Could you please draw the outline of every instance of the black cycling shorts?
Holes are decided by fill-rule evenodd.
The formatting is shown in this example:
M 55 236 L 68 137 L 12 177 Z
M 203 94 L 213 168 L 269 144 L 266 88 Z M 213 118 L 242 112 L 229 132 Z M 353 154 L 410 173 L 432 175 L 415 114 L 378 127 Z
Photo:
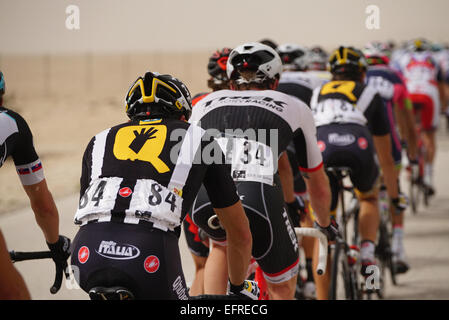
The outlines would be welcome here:
M 256 182 L 236 182 L 236 187 L 249 221 L 253 240 L 252 254 L 262 269 L 268 282 L 277 283 L 286 281 L 297 275 L 299 256 L 297 239 L 291 222 L 286 210 L 279 178 L 276 174 L 274 181 L 274 186 Z M 227 233 L 221 228 L 215 228 L 217 224 L 212 221 L 212 228 L 208 222 L 215 214 L 204 187 L 202 187 L 192 208 L 192 220 L 215 241 L 224 241 Z
M 199 229 L 197 225 L 193 222 L 191 218 L 190 213 L 188 213 L 185 218 L 183 222 L 183 228 L 187 246 L 191 253 L 195 255 L 195 256 L 207 258 L 209 254 L 209 248 L 202 241 L 199 234 Z
M 375 158 L 375 151 L 371 135 L 367 127 L 355 124 L 332 124 L 328 125 L 317 127 L 317 132 L 318 144 L 322 152 L 323 157 L 323 161 L 326 167 L 335 167 L 342 166 L 351 168 L 350 178 L 354 187 L 362 193 L 371 191 L 375 187 L 379 173 L 378 165 Z M 332 189 L 332 210 L 336 209 L 337 201 L 336 178 L 331 174 L 329 176 Z
M 178 244 L 178 238 L 175 233 L 151 228 L 148 223 L 136 224 L 130 224 L 110 222 L 97 222 L 81 226 L 73 242 L 71 264 L 75 271 L 75 276 L 81 288 L 87 293 L 92 288 L 98 286 L 112 287 L 117 286 L 125 287 L 133 293 L 136 299 L 159 300 L 188 299 L 188 293 L 182 268 Z

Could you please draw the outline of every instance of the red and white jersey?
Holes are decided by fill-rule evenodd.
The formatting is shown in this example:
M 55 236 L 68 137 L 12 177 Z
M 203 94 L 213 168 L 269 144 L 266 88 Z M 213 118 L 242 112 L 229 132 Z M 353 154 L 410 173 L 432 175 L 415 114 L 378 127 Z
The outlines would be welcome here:
M 437 82 L 441 80 L 441 71 L 431 52 L 414 52 L 405 54 L 401 59 L 400 63 L 401 67 L 401 71 L 406 81 L 408 90 L 412 92 L 419 90 L 423 90 L 426 86 L 437 86 Z

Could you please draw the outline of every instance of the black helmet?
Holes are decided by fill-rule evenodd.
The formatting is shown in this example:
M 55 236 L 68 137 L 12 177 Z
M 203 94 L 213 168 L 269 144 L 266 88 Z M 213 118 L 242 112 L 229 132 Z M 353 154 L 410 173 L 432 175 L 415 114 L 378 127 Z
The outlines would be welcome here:
M 137 79 L 130 88 L 125 98 L 126 113 L 131 120 L 153 118 L 161 117 L 162 118 L 178 118 L 184 115 L 186 119 L 189 119 L 191 112 L 191 96 L 189 90 L 181 81 L 169 75 L 162 75 L 158 73 L 147 72 L 144 76 Z
M 333 52 L 329 60 L 330 68 L 331 73 L 336 74 L 359 73 L 365 71 L 367 67 L 367 63 L 365 57 L 361 51 L 352 47 L 345 47 L 341 46 Z
M 209 87 L 221 86 L 225 86 L 229 80 L 226 73 L 226 66 L 229 55 L 232 49 L 228 48 L 222 48 L 224 49 L 215 51 L 209 59 L 208 66 L 207 65 L 208 72 L 212 79 L 208 82 Z

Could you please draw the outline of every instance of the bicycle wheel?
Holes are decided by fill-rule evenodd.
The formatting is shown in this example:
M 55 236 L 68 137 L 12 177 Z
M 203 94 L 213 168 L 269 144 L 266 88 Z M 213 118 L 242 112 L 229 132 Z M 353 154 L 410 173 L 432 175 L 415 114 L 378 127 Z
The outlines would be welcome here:
M 329 300 L 353 299 L 355 298 L 351 293 L 350 269 L 348 264 L 348 260 L 345 247 L 347 245 L 343 242 L 339 241 L 333 246 L 332 262 L 331 271 L 331 280 L 329 296 Z
M 417 214 L 420 200 L 421 188 L 421 184 L 419 181 L 413 180 L 410 176 L 409 191 L 408 195 L 411 206 L 412 212 L 414 215 Z

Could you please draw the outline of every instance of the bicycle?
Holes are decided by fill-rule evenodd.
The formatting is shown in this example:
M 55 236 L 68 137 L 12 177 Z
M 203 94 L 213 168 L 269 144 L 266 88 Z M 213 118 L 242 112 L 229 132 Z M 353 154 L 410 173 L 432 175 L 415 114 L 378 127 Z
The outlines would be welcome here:
M 343 181 L 350 173 L 351 169 L 347 167 L 326 167 L 328 173 L 334 175 L 338 182 L 338 199 L 339 203 L 338 207 L 337 222 L 339 226 L 339 234 L 336 239 L 335 243 L 330 244 L 331 254 L 331 280 L 329 294 L 329 300 L 336 300 L 340 298 L 342 293 L 345 299 L 354 300 L 362 299 L 362 288 L 359 279 L 359 266 L 358 255 L 359 249 L 356 244 L 358 241 L 358 214 L 359 208 L 358 201 L 352 186 L 345 186 Z M 353 234 L 351 244 L 348 239 L 348 227 L 351 219 L 353 220 Z M 349 192 L 352 196 L 347 209 L 346 208 L 345 192 Z M 340 287 L 340 281 L 342 282 L 343 288 Z
M 13 263 L 21 261 L 31 260 L 44 259 L 50 259 L 54 256 L 51 251 L 26 252 L 21 252 L 9 251 L 10 258 Z M 61 287 L 63 278 L 63 274 L 66 270 L 61 270 L 58 266 L 56 269 L 55 279 L 53 284 L 50 288 L 50 292 L 53 294 L 57 293 Z M 67 272 L 66 275 L 67 277 Z
M 108 287 L 98 286 L 90 289 L 88 294 L 91 300 L 135 300 L 135 296 L 132 291 L 127 288 L 120 286 L 114 286 Z M 298 237 L 306 236 L 319 238 L 319 262 L 317 268 L 317 273 L 320 275 L 324 273 L 326 269 L 327 257 L 328 252 L 326 236 L 318 230 L 313 228 L 295 228 L 295 232 Z M 13 262 L 40 259 L 52 258 L 52 254 L 50 251 L 30 252 L 20 252 L 10 251 L 10 257 Z M 235 295 L 216 295 L 204 294 L 197 296 L 191 296 L 189 300 L 245 300 L 240 297 Z M 56 275 L 55 282 L 50 291 L 54 294 L 60 289 L 62 282 L 62 272 L 57 272 Z
M 392 229 L 391 216 L 389 208 L 389 199 L 387 194 L 386 187 L 382 184 L 379 194 L 379 212 L 380 220 L 378 234 L 378 238 L 375 250 L 375 257 L 379 263 L 377 265 L 379 269 L 379 287 L 375 290 L 367 290 L 366 293 L 369 300 L 372 294 L 377 294 L 378 298 L 382 300 L 385 296 L 385 288 L 386 270 L 388 268 L 393 285 L 397 285 L 396 275 L 396 271 L 393 264 L 393 258 L 391 242 L 392 238 Z

